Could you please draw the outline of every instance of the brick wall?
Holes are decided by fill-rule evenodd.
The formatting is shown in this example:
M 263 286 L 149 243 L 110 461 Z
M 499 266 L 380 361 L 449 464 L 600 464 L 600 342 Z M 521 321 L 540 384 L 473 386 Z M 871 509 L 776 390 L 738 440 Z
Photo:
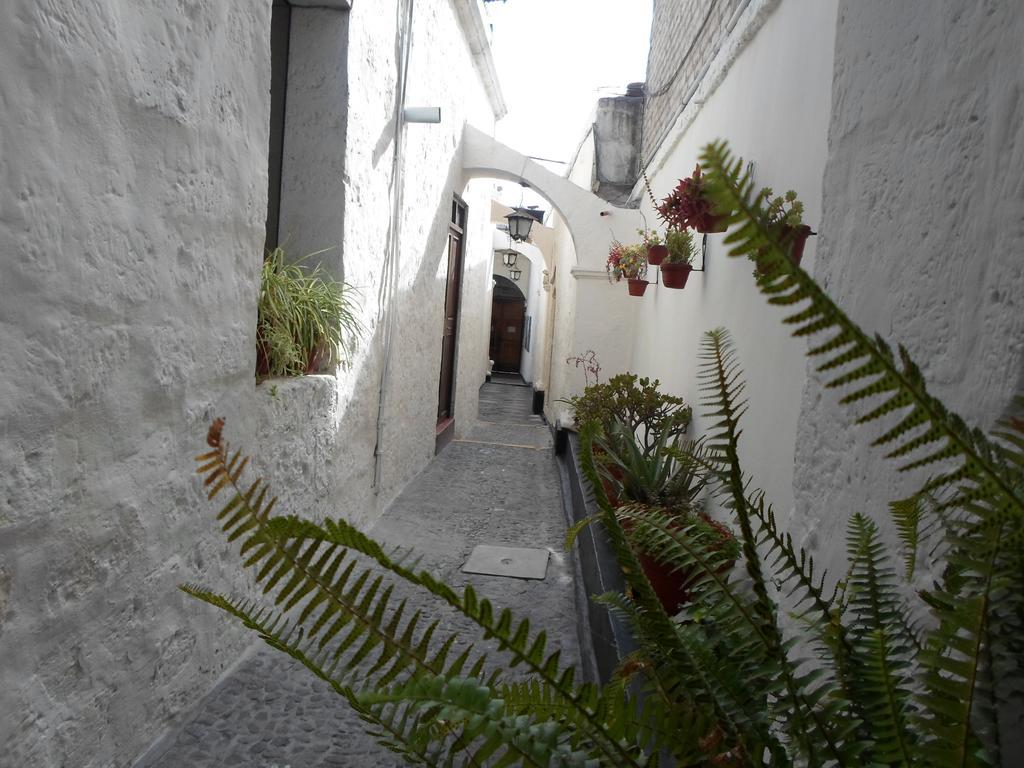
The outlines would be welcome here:
M 646 80 L 648 96 L 643 122 L 642 159 L 645 165 L 656 153 L 672 123 L 685 106 L 683 100 L 693 87 L 695 80 L 714 57 L 726 36 L 726 26 L 744 0 L 654 0 L 651 38 Z

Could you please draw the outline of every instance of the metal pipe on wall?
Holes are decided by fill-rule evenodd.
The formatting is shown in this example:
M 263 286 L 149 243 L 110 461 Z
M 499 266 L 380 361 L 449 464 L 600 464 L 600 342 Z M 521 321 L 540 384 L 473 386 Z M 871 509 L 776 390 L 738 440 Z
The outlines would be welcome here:
M 389 237 L 379 302 L 378 325 L 384 323 L 383 346 L 383 358 L 379 383 L 372 489 L 379 491 L 385 406 L 396 318 L 395 298 L 397 290 L 400 262 L 400 215 L 402 204 L 404 131 L 406 122 L 404 113 L 410 49 L 411 47 L 414 0 L 400 0 L 398 26 L 399 44 L 398 79 L 396 93 L 394 140 L 391 180 L 391 211 L 389 227 Z M 405 14 L 401 13 L 403 1 Z

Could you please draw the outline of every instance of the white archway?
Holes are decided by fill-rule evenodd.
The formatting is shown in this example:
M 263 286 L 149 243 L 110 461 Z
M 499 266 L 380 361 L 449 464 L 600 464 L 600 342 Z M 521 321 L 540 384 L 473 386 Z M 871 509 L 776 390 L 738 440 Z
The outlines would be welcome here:
M 603 269 L 611 241 L 634 242 L 637 238 L 637 230 L 642 224 L 639 210 L 618 208 L 565 178 L 553 173 L 539 164 L 467 123 L 463 135 L 463 170 L 466 178 L 489 177 L 526 183 L 547 199 L 565 221 L 573 241 L 577 266 L 586 269 Z

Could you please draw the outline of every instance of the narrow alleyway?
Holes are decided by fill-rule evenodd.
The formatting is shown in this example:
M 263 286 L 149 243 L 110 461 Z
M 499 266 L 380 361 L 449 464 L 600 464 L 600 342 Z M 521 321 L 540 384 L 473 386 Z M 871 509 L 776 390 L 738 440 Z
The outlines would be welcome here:
M 430 568 L 457 587 L 471 581 L 479 592 L 547 630 L 550 647 L 561 647 L 563 663 L 579 664 L 580 653 L 572 560 L 562 552 L 565 524 L 557 468 L 552 455 L 550 433 L 539 417 L 530 415 L 532 388 L 490 382 L 481 389 L 480 417 L 465 439 L 452 441 L 398 497 L 371 533 L 386 544 L 412 546 L 423 556 L 422 566 Z M 137 763 L 138 768 L 219 768 L 223 766 L 313 768 L 382 768 L 404 764 L 363 733 L 360 722 L 341 699 L 299 665 L 283 655 L 260 647 L 199 704 L 192 716 Z M 482 544 L 543 548 L 551 552 L 544 580 L 526 580 L 462 573 L 460 569 L 475 546 Z M 468 623 L 458 614 L 447 614 L 442 630 L 468 629 Z

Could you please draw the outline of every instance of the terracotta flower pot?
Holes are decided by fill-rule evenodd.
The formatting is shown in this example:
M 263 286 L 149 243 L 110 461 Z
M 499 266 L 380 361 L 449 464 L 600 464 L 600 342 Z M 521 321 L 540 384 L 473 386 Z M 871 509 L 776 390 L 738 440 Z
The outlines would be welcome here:
M 662 281 L 666 288 L 683 289 L 692 270 L 692 266 L 688 264 L 668 263 L 664 263 L 660 266 Z
M 305 371 L 307 375 L 315 374 L 320 372 L 329 355 L 327 348 L 322 344 L 318 344 L 314 349 L 310 351 L 307 360 L 307 365 Z
M 700 233 L 721 233 L 727 230 L 726 216 L 707 213 L 694 218 L 694 230 Z
M 694 568 L 678 568 L 662 562 L 651 555 L 633 548 L 643 571 L 662 605 L 670 615 L 677 613 L 684 604 L 692 601 L 694 597 L 692 589 L 700 571 Z M 735 563 L 730 559 L 717 571 L 721 574 L 727 573 Z M 622 521 L 622 526 L 628 537 L 632 527 L 628 521 Z M 724 527 L 718 526 L 724 533 Z M 708 520 L 707 516 L 701 516 Z
M 643 296 L 646 290 L 648 283 L 646 280 L 632 278 L 628 278 L 628 291 L 630 296 Z
M 661 264 L 668 254 L 668 249 L 664 244 L 648 245 L 648 263 L 656 266 Z
M 257 331 L 257 347 L 256 370 L 255 372 L 257 377 L 262 378 L 269 376 L 270 370 L 270 366 L 265 339 L 261 331 Z
M 794 265 L 799 266 L 801 262 L 802 257 L 808 237 L 813 233 L 812 228 L 804 223 L 796 226 L 782 225 L 781 232 L 781 240 L 784 247 L 788 244 L 789 257 Z M 767 274 L 768 270 L 759 263 L 757 269 L 758 274 Z M 767 249 L 763 249 L 759 252 L 761 256 Z

